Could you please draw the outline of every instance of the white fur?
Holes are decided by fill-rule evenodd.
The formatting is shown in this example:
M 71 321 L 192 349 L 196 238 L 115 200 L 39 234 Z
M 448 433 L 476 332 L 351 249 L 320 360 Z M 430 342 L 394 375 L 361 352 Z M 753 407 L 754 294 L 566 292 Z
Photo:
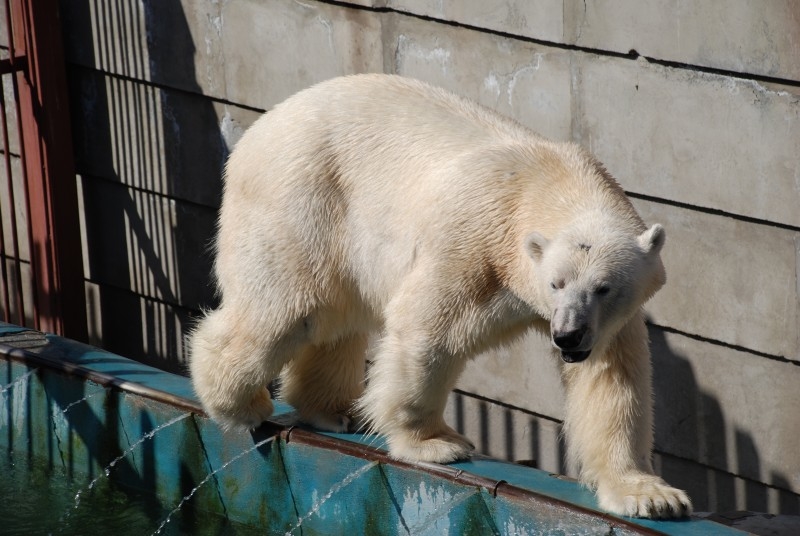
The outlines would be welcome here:
M 645 227 L 620 188 L 598 163 L 576 145 L 546 141 L 511 120 L 424 83 L 386 75 L 362 75 L 331 80 L 295 95 L 257 121 L 240 140 L 227 165 L 224 198 L 220 216 L 216 269 L 222 305 L 202 321 L 191 339 L 191 371 L 195 389 L 209 414 L 226 426 L 257 426 L 273 409 L 265 385 L 281 374 L 283 396 L 308 422 L 327 429 L 345 430 L 353 406 L 371 429 L 387 436 L 391 455 L 401 459 L 447 462 L 469 456 L 473 444 L 445 424 L 442 416 L 447 396 L 468 358 L 513 339 L 532 327 L 553 334 L 585 329 L 577 353 L 591 351 L 585 362 L 563 365 L 567 397 L 566 433 L 570 458 L 580 469 L 583 481 L 597 490 L 601 506 L 615 513 L 655 517 L 683 516 L 692 509 L 687 496 L 651 474 L 652 412 L 648 341 L 640 307 L 665 281 L 659 252 L 665 236 L 660 226 Z M 382 334 L 365 389 L 363 364 L 367 335 L 374 331 Z

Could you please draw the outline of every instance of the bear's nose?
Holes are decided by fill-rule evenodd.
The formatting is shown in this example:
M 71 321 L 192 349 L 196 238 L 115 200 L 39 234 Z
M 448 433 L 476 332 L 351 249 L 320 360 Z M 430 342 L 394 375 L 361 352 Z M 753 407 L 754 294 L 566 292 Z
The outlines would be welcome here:
M 553 341 L 555 345 L 564 350 L 570 350 L 579 347 L 583 339 L 586 332 L 586 328 L 581 328 L 563 332 L 555 332 L 553 335 Z

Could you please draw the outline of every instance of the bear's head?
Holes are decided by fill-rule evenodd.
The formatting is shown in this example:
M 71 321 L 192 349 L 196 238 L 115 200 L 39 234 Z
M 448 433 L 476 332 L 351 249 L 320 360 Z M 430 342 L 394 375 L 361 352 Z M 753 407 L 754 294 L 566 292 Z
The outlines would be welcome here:
M 580 362 L 588 358 L 594 349 L 607 345 L 611 339 L 640 308 L 665 283 L 666 277 L 659 253 L 666 239 L 664 230 L 658 223 L 638 235 L 622 229 L 616 229 L 596 223 L 586 225 L 572 226 L 550 240 L 535 232 L 528 235 L 525 242 L 527 252 L 533 261 L 537 294 L 544 299 L 549 316 L 551 341 L 566 363 Z

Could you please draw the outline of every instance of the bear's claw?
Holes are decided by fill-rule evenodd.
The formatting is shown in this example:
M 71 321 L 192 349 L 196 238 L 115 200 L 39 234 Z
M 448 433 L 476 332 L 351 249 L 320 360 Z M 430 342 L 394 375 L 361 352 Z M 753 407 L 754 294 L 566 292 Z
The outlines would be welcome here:
M 692 504 L 687 494 L 683 491 L 669 486 L 659 477 L 642 473 L 623 478 L 615 483 L 609 484 L 599 483 L 597 492 L 598 500 L 601 508 L 616 514 L 632 517 L 664 519 L 686 517 L 692 513 Z
M 440 463 L 448 463 L 469 458 L 475 448 L 473 443 L 465 437 L 452 430 L 448 430 L 437 435 L 423 439 L 416 439 L 406 436 L 391 435 L 389 439 L 390 455 L 395 458 L 401 460 Z

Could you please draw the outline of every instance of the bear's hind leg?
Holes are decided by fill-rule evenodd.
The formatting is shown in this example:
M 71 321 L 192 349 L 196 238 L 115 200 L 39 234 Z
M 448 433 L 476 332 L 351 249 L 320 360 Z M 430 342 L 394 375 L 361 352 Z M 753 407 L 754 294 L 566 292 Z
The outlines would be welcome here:
M 335 432 L 344 432 L 348 430 L 351 420 L 350 415 L 354 401 L 363 393 L 367 336 L 360 333 L 352 333 L 337 341 L 310 346 L 301 354 L 288 363 L 281 375 L 280 397 L 297 409 L 302 420 L 319 429 Z
M 282 332 L 260 325 L 254 325 L 241 316 L 235 315 L 223 307 L 205 317 L 190 336 L 189 345 L 191 377 L 194 389 L 207 413 L 224 428 L 234 428 L 238 427 L 255 428 L 273 413 L 273 404 L 266 386 L 277 376 L 284 364 L 299 348 L 302 337 L 297 335 L 294 331 Z

